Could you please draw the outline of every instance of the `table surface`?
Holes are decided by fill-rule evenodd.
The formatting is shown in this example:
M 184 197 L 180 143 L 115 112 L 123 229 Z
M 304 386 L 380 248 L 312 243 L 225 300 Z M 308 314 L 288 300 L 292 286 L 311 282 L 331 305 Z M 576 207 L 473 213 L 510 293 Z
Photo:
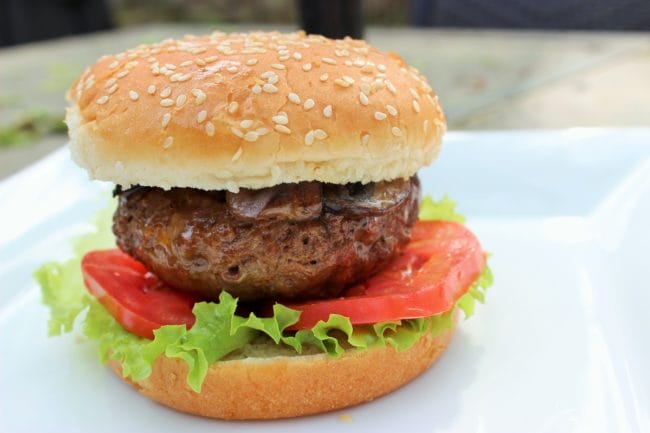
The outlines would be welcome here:
M 561 128 L 577 126 L 650 126 L 650 33 L 551 32 L 390 28 L 371 28 L 367 30 L 366 38 L 381 49 L 396 51 L 425 74 L 439 94 L 448 117 L 450 129 L 506 129 Z M 94 62 L 101 54 L 120 51 L 134 45 L 190 33 L 199 34 L 216 28 L 227 31 L 267 26 L 191 25 L 174 24 L 135 27 L 20 46 L 0 50 L 0 128 L 38 109 L 62 116 L 65 105 L 62 93 L 87 64 Z M 28 145 L 0 147 L 0 180 L 65 143 L 65 136 L 45 136 Z

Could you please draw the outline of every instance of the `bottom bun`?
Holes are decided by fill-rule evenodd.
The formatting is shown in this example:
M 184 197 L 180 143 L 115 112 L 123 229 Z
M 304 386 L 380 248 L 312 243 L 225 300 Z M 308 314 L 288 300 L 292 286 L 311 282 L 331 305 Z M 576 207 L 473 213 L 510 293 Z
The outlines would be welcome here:
M 435 337 L 428 335 L 423 337 L 412 347 L 402 352 L 397 352 L 390 346 L 359 351 L 349 350 L 343 356 L 336 358 L 323 354 L 299 356 L 288 356 L 220 361 L 210 366 L 201 393 L 195 393 L 186 384 L 187 366 L 182 360 L 160 356 L 154 364 L 152 374 L 145 380 L 134 382 L 128 378 L 124 379 L 146 396 L 160 403 L 180 411 L 202 416 L 229 420 L 286 418 L 314 414 L 342 408 L 369 401 L 388 393 L 409 382 L 431 366 L 449 344 L 452 334 L 451 329 Z M 112 362 L 111 367 L 121 377 L 119 364 Z

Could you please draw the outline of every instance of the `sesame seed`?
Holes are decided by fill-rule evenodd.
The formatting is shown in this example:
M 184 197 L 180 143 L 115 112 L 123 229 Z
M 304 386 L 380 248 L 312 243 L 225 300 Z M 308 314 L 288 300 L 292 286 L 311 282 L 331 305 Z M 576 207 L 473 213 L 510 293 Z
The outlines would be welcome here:
M 386 66 L 382 64 L 378 64 L 377 67 L 377 69 L 381 72 L 386 72 Z
M 139 99 L 139 95 L 136 91 L 132 90 L 129 91 L 129 96 L 132 101 L 137 101 Z
M 276 124 L 274 128 L 277 131 L 281 133 L 287 134 L 291 134 L 291 130 L 287 127 L 281 124 Z
M 289 54 L 290 53 L 288 49 L 284 48 L 279 50 L 278 49 L 278 54 L 284 56 Z
M 170 70 L 174 70 L 176 69 L 176 65 L 167 63 L 163 65 L 165 66 L 165 67 Z
M 262 86 L 262 90 L 267 93 L 275 93 L 278 91 L 277 87 L 270 83 L 266 83 Z
M 411 94 L 415 99 L 419 99 L 420 97 L 416 90 L 412 88 L 409 88 L 409 90 Z
M 97 104 L 102 105 L 109 101 L 109 97 L 106 95 L 104 95 L 97 99 L 96 102 Z
M 203 103 L 207 97 L 207 95 L 201 89 L 195 88 L 191 91 L 195 98 L 195 105 L 199 105 Z
M 253 142 L 257 141 L 259 137 L 256 131 L 249 131 L 244 135 L 243 139 L 249 142 Z
M 253 124 L 253 120 L 249 119 L 245 119 L 240 122 L 240 127 L 246 129 L 250 128 Z
M 385 113 L 378 111 L 377 110 L 374 114 L 375 119 L 378 120 L 382 120 L 386 119 L 387 115 Z
M 361 68 L 361 72 L 369 74 L 374 72 L 374 66 L 371 64 L 366 64 L 362 67 Z
M 230 114 L 234 114 L 238 109 L 239 106 L 237 102 L 236 101 L 232 101 L 229 105 L 227 109 L 227 110 Z
M 179 64 L 180 67 L 186 67 L 191 65 L 195 62 L 192 60 L 188 60 Z
M 369 134 L 365 134 L 361 136 L 361 141 L 364 146 L 368 144 L 370 137 L 370 135 Z
M 394 106 L 390 105 L 386 105 L 386 109 L 393 117 L 397 116 L 398 112 L 398 111 Z
M 254 59 L 250 59 L 246 61 L 246 63 L 248 66 L 252 66 L 258 63 L 258 59 L 252 58 Z
M 351 77 L 345 75 L 341 77 L 343 78 L 342 79 L 351 85 L 355 83 L 355 80 Z
M 359 98 L 362 105 L 366 106 L 369 104 L 369 100 L 368 97 L 365 93 L 361 92 L 359 94 Z
M 147 89 L 147 93 L 151 95 L 155 94 L 156 90 L 156 86 L 152 84 L 150 85 L 149 85 Z
M 265 72 L 261 74 L 261 78 L 264 79 L 268 79 L 273 76 L 276 76 L 277 78 L 277 74 L 275 72 L 271 71 L 265 71 Z
M 171 99 L 167 98 L 160 100 L 160 105 L 164 107 L 168 107 L 173 105 L 174 103 L 175 102 Z
M 388 80 L 385 80 L 385 84 L 388 89 L 391 93 L 395 94 L 397 93 L 396 89 L 392 83 Z
M 323 110 L 323 115 L 327 118 L 331 118 L 333 114 L 332 105 L 327 105 Z
M 280 56 L 278 59 L 281 61 L 285 61 L 289 59 L 290 57 L 290 55 L 288 54 L 284 56 Z
M 329 76 L 327 73 L 325 73 L 321 75 L 319 79 L 320 79 L 321 82 L 324 82 L 328 80 Z
M 178 79 L 179 82 L 182 82 L 187 81 L 191 79 L 191 74 L 183 74 L 185 75 L 181 75 Z
M 365 65 L 367 63 L 362 59 L 358 58 L 353 62 L 354 66 L 361 67 Z
M 379 89 L 383 89 L 386 86 L 383 80 L 379 79 L 377 79 L 373 81 L 371 86 L 371 90 L 373 93 L 379 90 Z
M 176 106 L 179 107 L 183 106 L 185 103 L 187 99 L 186 95 L 182 94 L 178 96 L 176 100 Z
M 117 90 L 118 86 L 117 84 L 113 84 L 108 90 L 107 88 L 107 93 L 109 94 L 113 94 Z
M 288 99 L 292 102 L 296 104 L 300 104 L 301 102 L 300 96 L 295 93 L 291 92 L 288 95 Z
M 361 91 L 362 92 L 367 95 L 371 93 L 371 86 L 367 83 L 364 82 L 359 86 Z
M 200 59 L 196 59 L 195 63 L 199 66 L 204 66 L 206 65 L 206 61 L 203 61 L 205 60 L 198 58 Z
M 169 97 L 171 95 L 172 91 L 171 87 L 165 87 L 160 93 L 160 97 L 165 98 Z
M 412 102 L 412 104 L 413 108 L 416 113 L 420 113 L 420 106 L 417 100 L 414 99 Z
M 119 66 L 119 62 L 116 60 L 114 61 L 113 62 L 109 64 L 109 68 L 112 69 L 114 69 L 118 67 Z
M 305 101 L 303 106 L 305 110 L 309 110 L 315 106 L 315 104 L 314 100 L 310 98 Z
M 321 59 L 323 63 L 329 64 L 331 65 L 335 65 L 337 64 L 336 60 L 333 59 L 328 57 L 322 57 Z
M 391 131 L 394 136 L 400 137 L 402 136 L 402 132 L 401 129 L 395 126 L 391 128 Z
M 212 63 L 218 60 L 219 57 L 215 55 L 211 56 L 209 56 L 204 58 L 203 61 L 207 63 Z M 196 61 L 197 63 L 202 59 L 197 59 Z
M 324 130 L 320 129 L 316 129 L 314 132 L 314 136 L 316 139 L 321 140 L 326 139 L 328 135 L 327 134 Z
M 231 132 L 236 136 L 240 138 L 243 138 L 244 134 L 243 135 L 242 131 L 235 127 L 231 127 Z
M 170 113 L 166 113 L 162 116 L 162 120 L 161 123 L 163 128 L 165 128 L 169 123 L 171 119 L 171 115 Z
M 197 115 L 197 121 L 199 124 L 206 120 L 207 115 L 207 111 L 205 110 L 201 110 Z
M 167 149 L 173 145 L 174 139 L 172 136 L 168 136 L 164 141 L 163 146 L 163 148 Z
M 233 156 L 232 159 L 232 161 L 234 161 L 238 160 L 241 156 L 243 152 L 243 150 L 241 146 L 240 146 Z
M 294 52 L 292 56 L 295 60 L 301 60 L 302 58 L 302 54 L 299 52 Z
M 224 79 L 223 75 L 219 73 L 215 73 L 214 76 L 214 82 L 218 84 L 222 83 L 224 80 Z
M 303 64 L 302 67 L 303 71 L 307 72 L 312 70 L 312 64 L 310 63 L 305 63 L 307 64 Z
M 208 136 L 212 137 L 214 135 L 215 131 L 215 127 L 213 123 L 209 121 L 205 123 L 205 130 Z
M 264 127 L 260 127 L 255 130 L 255 131 L 258 135 L 259 136 L 263 136 L 269 133 L 270 131 L 268 128 Z
M 284 125 L 288 123 L 288 117 L 287 117 L 283 115 L 277 115 L 272 117 L 272 121 L 277 124 L 281 124 Z
M 279 81 L 279 77 L 276 75 L 272 75 L 274 76 L 269 77 L 267 81 L 267 82 L 271 84 L 275 84 Z
M 258 84 L 257 84 L 252 87 L 252 92 L 255 94 L 260 94 L 262 90 L 261 86 Z
M 304 141 L 306 145 L 312 145 L 314 141 L 314 132 L 315 131 L 311 130 L 305 135 Z
M 345 88 L 350 87 L 351 84 L 348 82 L 340 78 L 336 78 L 334 82 L 339 86 Z
M 129 70 L 128 69 L 124 69 L 117 74 L 115 75 L 119 78 L 122 78 L 129 74 Z
M 104 87 L 107 88 L 112 86 L 116 83 L 117 79 L 116 78 L 112 78 L 108 80 L 107 81 Z
M 282 70 L 286 69 L 285 65 L 279 63 L 275 63 L 271 65 L 271 67 L 277 69 Z
M 229 66 L 227 69 L 228 72 L 234 73 L 238 72 L 238 67 L 233 65 L 234 66 Z

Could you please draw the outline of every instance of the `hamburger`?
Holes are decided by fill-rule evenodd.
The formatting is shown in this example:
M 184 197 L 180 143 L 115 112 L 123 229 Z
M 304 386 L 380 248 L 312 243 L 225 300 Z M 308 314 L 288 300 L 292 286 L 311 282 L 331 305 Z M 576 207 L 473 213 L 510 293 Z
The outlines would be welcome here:
M 255 32 L 231 34 L 217 33 L 146 45 L 102 58 L 84 72 L 70 88 L 67 118 L 72 159 L 94 178 L 114 183 L 117 207 L 110 222 L 77 243 L 78 256 L 65 263 L 47 263 L 36 274 L 52 312 L 50 333 L 69 332 L 80 315 L 85 335 L 99 341 L 101 358 L 138 391 L 158 402 L 184 412 L 221 419 L 262 419 L 300 416 L 332 410 L 368 401 L 396 389 L 429 368 L 449 343 L 454 325 L 454 312 L 460 308 L 468 315 L 492 279 L 482 248 L 448 200 L 422 199 L 417 170 L 431 163 L 438 153 L 446 121 L 437 97 L 423 76 L 394 53 L 385 53 L 358 39 L 333 40 L 315 35 Z

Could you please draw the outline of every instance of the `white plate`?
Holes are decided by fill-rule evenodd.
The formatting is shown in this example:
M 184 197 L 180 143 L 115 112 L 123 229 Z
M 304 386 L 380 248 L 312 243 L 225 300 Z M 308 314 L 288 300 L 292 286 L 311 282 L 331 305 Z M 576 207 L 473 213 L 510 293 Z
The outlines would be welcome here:
M 64 258 L 69 251 L 66 239 L 83 229 L 88 218 L 105 203 L 98 184 L 89 183 L 62 150 L 0 184 L 0 432 L 135 432 L 209 431 L 324 432 L 339 431 L 568 432 L 650 431 L 650 282 L 650 129 L 560 131 L 465 133 L 449 133 L 441 160 L 420 174 L 425 191 L 437 195 L 447 192 L 456 199 L 486 248 L 494 253 L 491 262 L 497 279 L 483 307 L 461 327 L 447 353 L 419 379 L 388 396 L 360 406 L 328 414 L 286 421 L 225 423 L 176 413 L 142 398 L 98 363 L 93 345 L 72 337 L 46 338 L 47 314 L 30 274 L 43 260 Z

